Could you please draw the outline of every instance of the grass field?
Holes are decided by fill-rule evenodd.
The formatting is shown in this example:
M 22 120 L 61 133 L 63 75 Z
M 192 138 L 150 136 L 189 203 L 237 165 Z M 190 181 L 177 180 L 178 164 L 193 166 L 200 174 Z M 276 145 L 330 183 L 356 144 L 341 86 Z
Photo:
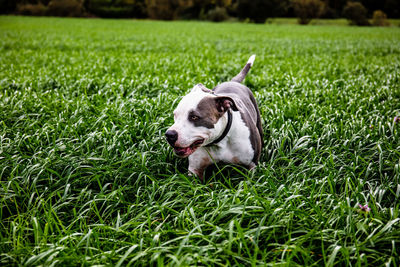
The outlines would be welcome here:
M 310 25 L 320 25 L 343 26 L 349 25 L 349 21 L 347 19 L 341 18 L 339 19 L 314 19 L 310 21 Z M 266 23 L 281 25 L 282 24 L 298 24 L 298 22 L 297 18 L 271 18 L 266 20 Z M 399 27 L 400 25 L 400 19 L 390 19 L 386 20 L 388 21 L 391 27 Z M 373 24 L 373 20 L 369 18 L 369 21 L 371 25 Z
M 232 23 L 218 24 L 199 22 L 162 22 L 122 20 L 37 18 L 2 16 L 0 20 L 0 264 L 36 266 L 83 265 L 265 265 L 382 265 L 395 266 L 400 264 L 400 123 L 394 121 L 400 114 L 400 28 L 362 28 L 343 26 L 260 25 Z M 259 167 L 252 173 L 238 166 L 217 166 L 204 185 L 187 176 L 187 161 L 176 158 L 162 135 L 173 121 L 172 111 L 182 96 L 199 81 L 210 88 L 233 77 L 253 53 L 258 56 L 244 84 L 253 89 L 261 110 L 265 135 L 264 149 Z M 370 212 L 360 210 L 359 204 L 370 206 Z

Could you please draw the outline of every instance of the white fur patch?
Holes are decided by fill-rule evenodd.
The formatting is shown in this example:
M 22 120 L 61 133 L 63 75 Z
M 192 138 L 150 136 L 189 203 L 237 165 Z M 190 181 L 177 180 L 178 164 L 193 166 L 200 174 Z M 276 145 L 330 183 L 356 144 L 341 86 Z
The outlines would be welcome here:
M 250 67 L 251 65 L 252 67 L 255 60 L 255 56 L 257 55 L 252 55 L 249 59 L 247 63 L 248 65 L 250 62 Z
M 216 145 L 209 147 L 201 147 L 189 156 L 189 171 L 193 172 L 197 174 L 194 170 L 201 169 L 205 161 L 209 161 L 212 163 L 216 163 L 222 161 L 228 163 L 241 164 L 247 166 L 251 166 L 255 151 L 252 147 L 250 139 L 250 131 L 244 122 L 241 117 L 240 112 L 233 112 L 233 119 L 231 128 L 227 136 Z

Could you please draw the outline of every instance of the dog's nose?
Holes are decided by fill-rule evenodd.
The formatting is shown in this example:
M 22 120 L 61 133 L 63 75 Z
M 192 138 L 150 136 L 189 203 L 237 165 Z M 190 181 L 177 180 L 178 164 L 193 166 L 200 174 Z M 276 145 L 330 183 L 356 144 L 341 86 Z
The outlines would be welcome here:
M 165 134 L 167 140 L 169 144 L 174 145 L 176 141 L 178 138 L 178 133 L 174 130 L 168 130 Z

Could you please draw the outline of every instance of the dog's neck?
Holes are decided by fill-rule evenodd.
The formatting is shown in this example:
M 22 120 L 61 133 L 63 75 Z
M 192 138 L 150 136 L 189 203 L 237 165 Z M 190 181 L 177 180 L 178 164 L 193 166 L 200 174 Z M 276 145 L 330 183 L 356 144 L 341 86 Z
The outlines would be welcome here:
M 223 140 L 226 137 L 230 130 L 232 125 L 232 122 L 233 118 L 232 113 L 230 109 L 228 109 L 227 112 L 227 123 L 224 130 L 220 136 L 212 142 L 206 145 L 206 147 L 208 147 L 216 144 Z

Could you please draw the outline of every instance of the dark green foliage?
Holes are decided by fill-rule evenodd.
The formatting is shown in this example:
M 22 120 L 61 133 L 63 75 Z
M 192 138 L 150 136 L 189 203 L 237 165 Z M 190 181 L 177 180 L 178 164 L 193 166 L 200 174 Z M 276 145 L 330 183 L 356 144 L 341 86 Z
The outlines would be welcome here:
M 276 17 L 280 16 L 285 13 L 289 5 L 289 0 L 273 0 L 269 1 L 259 0 L 238 0 L 237 8 L 236 12 L 237 12 L 239 18 L 246 19 L 248 18 L 257 23 L 264 23 L 268 17 Z
M 399 265 L 400 207 L 400 123 L 394 118 L 400 115 L 400 28 L 364 28 L 331 26 L 314 27 L 195 22 L 165 22 L 122 20 L 37 18 L 3 16 L 0 22 L 0 265 L 85 266 L 167 265 L 178 266 L 235 265 L 336 266 Z M 211 173 L 206 184 L 199 184 L 195 178 L 187 176 L 187 162 L 174 156 L 162 135 L 173 121 L 172 112 L 183 95 L 200 81 L 210 88 L 233 77 L 252 53 L 257 55 L 255 63 L 244 83 L 254 91 L 262 113 L 265 143 L 260 166 L 252 173 L 240 167 L 219 165 Z M 358 204 L 370 206 L 371 211 L 363 213 Z
M 80 0 L 51 0 L 48 5 L 47 8 L 47 14 L 52 16 L 69 17 L 80 17 L 84 15 L 84 11 L 83 4 Z
M 299 24 L 307 24 L 312 20 L 310 19 L 318 18 L 322 15 L 325 9 L 325 3 L 319 0 L 292 0 L 292 4 L 294 9 L 294 11 L 298 19 Z
M 225 20 L 229 17 L 226 8 L 231 5 L 231 0 L 221 0 L 217 1 L 209 0 L 193 0 L 189 1 L 175 0 L 146 0 L 147 15 L 152 19 L 157 19 L 170 20 L 183 18 L 190 19 L 205 19 L 213 21 L 221 21 Z
M 367 9 L 359 2 L 355 2 L 349 1 L 346 5 L 343 10 L 343 16 L 347 19 L 349 20 L 351 25 L 366 26 L 370 25 L 367 18 Z
M 150 19 L 154 19 L 171 20 L 175 18 L 177 18 L 178 15 L 179 1 L 161 0 L 146 0 L 147 13 Z
M 48 10 L 47 6 L 46 6 L 41 3 L 37 3 L 39 4 L 22 4 L 17 6 L 16 13 L 20 15 L 31 16 L 44 16 L 48 14 L 47 10 Z
M 113 0 L 86 0 L 84 4 L 88 12 L 96 16 L 102 17 L 125 18 L 129 17 L 142 18 L 146 17 L 147 15 L 145 0 L 121 0 L 117 1 Z
M 226 9 L 229 16 L 243 19 L 247 19 L 263 23 L 267 18 L 276 17 L 295 17 L 294 8 L 290 0 L 258 0 L 254 1 L 244 0 L 135 0 L 57 0 L 68 4 L 63 4 L 67 9 L 71 9 L 71 3 L 78 2 L 84 6 L 84 13 L 80 13 L 81 16 L 118 17 L 116 18 L 125 17 L 142 18 L 149 17 L 153 19 L 207 19 L 207 14 L 212 12 L 212 18 L 216 17 L 221 18 L 220 8 Z M 7 14 L 9 13 L 41 15 L 44 13 L 37 9 L 42 5 L 46 7 L 52 0 L 0 0 L 0 12 Z M 389 18 L 400 18 L 400 1 L 394 0 L 386 0 L 378 1 L 362 0 L 361 3 L 365 6 L 368 11 L 368 17 L 371 17 L 374 10 L 381 10 L 387 14 Z M 347 0 L 323 0 L 325 5 L 324 12 L 320 15 L 324 18 L 337 18 L 342 17 L 342 11 L 346 4 Z M 64 14 L 58 10 L 58 14 Z M 70 12 L 65 16 L 71 16 Z M 219 16 L 214 16 L 217 12 Z M 21 8 L 24 12 L 20 12 Z M 312 14 L 316 14 L 313 10 Z
M 42 2 L 34 3 L 22 3 L 17 6 L 16 13 L 20 15 L 37 16 L 48 16 L 71 17 L 82 17 L 87 15 L 83 6 L 82 2 L 78 0 L 52 0 L 45 6 Z
M 224 21 L 230 18 L 227 12 L 226 8 L 222 7 L 217 7 L 215 8 L 210 10 L 207 14 L 207 20 L 213 21 L 215 22 L 219 22 Z

